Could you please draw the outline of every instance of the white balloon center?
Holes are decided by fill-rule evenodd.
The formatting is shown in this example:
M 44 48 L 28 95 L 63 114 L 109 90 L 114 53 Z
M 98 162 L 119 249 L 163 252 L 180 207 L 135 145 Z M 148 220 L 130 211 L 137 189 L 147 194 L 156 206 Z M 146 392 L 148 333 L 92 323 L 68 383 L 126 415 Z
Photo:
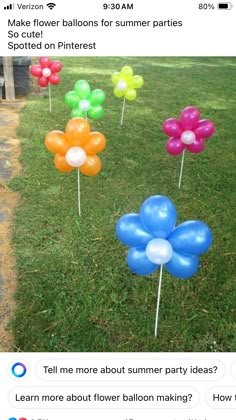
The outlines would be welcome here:
M 84 150 L 85 149 L 83 149 L 79 147 L 71 147 L 67 152 L 65 156 L 66 161 L 70 166 L 74 167 L 78 167 L 82 166 L 85 162 L 87 158 L 87 156 Z
M 173 249 L 171 245 L 167 240 L 159 238 L 158 238 L 151 240 L 148 244 L 146 248 L 146 254 L 148 259 L 152 262 L 156 264 L 160 264 L 161 265 L 166 263 L 172 258 L 173 254 Z
M 44 68 L 42 71 L 42 73 L 44 77 L 48 77 L 51 76 L 51 70 L 48 68 Z
M 181 140 L 183 143 L 188 145 L 193 143 L 195 141 L 196 137 L 194 132 L 190 130 L 187 130 L 183 132 L 181 136 Z
M 84 99 L 80 101 L 79 104 L 79 109 L 82 111 L 87 112 L 91 107 L 91 105 L 89 101 L 85 99 Z
M 117 83 L 116 88 L 118 91 L 122 92 L 127 90 L 127 83 L 125 81 L 121 80 Z

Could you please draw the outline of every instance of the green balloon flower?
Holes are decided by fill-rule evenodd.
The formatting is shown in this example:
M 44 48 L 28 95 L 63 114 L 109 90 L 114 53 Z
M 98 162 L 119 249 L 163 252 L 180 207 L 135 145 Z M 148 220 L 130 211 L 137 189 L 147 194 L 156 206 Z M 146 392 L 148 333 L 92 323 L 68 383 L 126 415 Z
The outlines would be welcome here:
M 84 80 L 78 80 L 74 86 L 74 90 L 66 93 L 65 98 L 65 103 L 73 108 L 71 114 L 71 118 L 78 117 L 86 118 L 88 114 L 88 116 L 96 120 L 100 118 L 104 115 L 104 111 L 101 105 L 105 99 L 105 93 L 100 89 L 96 89 L 92 91 L 88 82 Z

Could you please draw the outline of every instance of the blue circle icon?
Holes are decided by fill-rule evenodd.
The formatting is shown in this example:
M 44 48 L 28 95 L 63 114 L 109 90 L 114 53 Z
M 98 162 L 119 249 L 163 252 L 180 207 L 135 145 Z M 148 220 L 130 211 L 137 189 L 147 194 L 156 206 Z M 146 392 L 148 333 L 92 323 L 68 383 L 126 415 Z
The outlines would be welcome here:
M 26 374 L 27 370 L 26 366 L 22 363 L 21 362 L 17 362 L 11 367 L 11 371 L 14 377 L 15 376 L 17 378 L 21 378 Z
M 7 420 L 18 420 L 15 418 L 10 418 Z

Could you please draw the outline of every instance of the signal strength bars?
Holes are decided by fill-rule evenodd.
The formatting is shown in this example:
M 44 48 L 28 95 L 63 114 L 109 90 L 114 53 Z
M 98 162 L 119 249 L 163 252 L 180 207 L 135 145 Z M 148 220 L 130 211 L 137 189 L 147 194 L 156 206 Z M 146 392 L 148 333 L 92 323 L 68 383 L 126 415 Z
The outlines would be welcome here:
M 10 4 L 6 6 L 4 6 L 4 10 L 13 10 L 14 8 L 14 3 L 12 4 Z

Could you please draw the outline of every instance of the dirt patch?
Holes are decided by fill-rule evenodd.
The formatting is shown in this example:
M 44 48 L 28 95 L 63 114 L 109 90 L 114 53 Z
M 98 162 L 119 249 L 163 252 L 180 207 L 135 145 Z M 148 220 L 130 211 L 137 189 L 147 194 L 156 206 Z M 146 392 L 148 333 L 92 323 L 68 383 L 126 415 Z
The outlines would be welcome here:
M 20 152 L 19 140 L 16 137 L 16 129 L 19 124 L 19 112 L 24 107 L 25 101 L 21 99 L 13 102 L 4 101 L 0 103 L 0 351 L 13 351 L 13 341 L 11 333 L 9 330 L 9 323 L 12 318 L 14 311 L 14 295 L 17 284 L 17 277 L 15 261 L 11 246 L 11 240 L 13 217 L 13 211 L 17 203 L 18 195 L 10 190 L 7 185 L 7 181 L 19 174 L 20 166 L 18 159 Z
M 10 333 L 7 328 L 10 320 L 12 318 L 14 307 L 14 301 L 13 296 L 16 289 L 16 279 L 15 260 L 12 252 L 11 245 L 12 217 L 12 212 L 17 203 L 17 194 L 14 193 L 7 190 L 7 188 L 4 192 L 2 187 L 0 187 L 1 207 L 1 212 L 3 219 L 0 224 L 0 259 L 1 267 L 0 274 L 1 278 L 0 291 L 0 351 L 12 351 L 12 338 Z

